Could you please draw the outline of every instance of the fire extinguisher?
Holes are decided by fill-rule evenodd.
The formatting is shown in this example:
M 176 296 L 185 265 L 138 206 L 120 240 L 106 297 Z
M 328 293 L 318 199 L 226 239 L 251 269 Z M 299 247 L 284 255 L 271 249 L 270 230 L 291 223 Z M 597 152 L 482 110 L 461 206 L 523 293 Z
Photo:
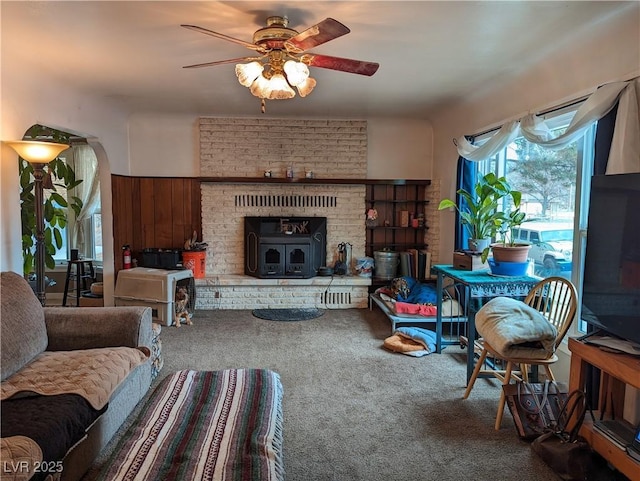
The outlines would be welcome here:
M 122 247 L 123 251 L 123 268 L 126 269 L 130 269 L 131 267 L 131 252 L 130 247 L 129 245 L 125 245 Z

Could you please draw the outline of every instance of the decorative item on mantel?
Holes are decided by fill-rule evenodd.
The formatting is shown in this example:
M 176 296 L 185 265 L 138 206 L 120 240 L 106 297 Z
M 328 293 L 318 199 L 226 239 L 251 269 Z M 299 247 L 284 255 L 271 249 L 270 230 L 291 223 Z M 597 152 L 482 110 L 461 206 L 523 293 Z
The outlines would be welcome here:
M 366 215 L 366 220 L 365 222 L 367 227 L 376 227 L 378 224 L 378 213 L 376 209 L 372 208 L 371 208 L 367 210 Z

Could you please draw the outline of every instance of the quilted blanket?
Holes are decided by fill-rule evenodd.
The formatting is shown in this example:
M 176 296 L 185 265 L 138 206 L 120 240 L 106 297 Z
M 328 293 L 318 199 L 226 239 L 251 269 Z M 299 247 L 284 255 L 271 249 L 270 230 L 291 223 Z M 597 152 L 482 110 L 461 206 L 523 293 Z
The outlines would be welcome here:
M 67 393 L 76 393 L 87 399 L 94 409 L 100 410 L 107 404 L 114 391 L 133 369 L 147 360 L 149 356 L 148 351 L 126 347 L 112 347 L 71 351 L 44 351 L 30 363 L 1 383 L 0 388 L 0 399 L 7 399 L 16 394 L 23 392 L 32 392 L 44 395 L 53 395 Z
M 475 318 L 477 332 L 502 356 L 529 359 L 550 358 L 555 350 L 555 342 L 557 334 L 556 328 L 538 311 L 521 301 L 505 297 L 497 297 L 492 299 L 479 309 Z
M 154 481 L 158 480 L 211 481 L 275 481 L 284 480 L 282 453 L 282 388 L 278 374 L 270 370 L 250 369 L 232 369 L 220 371 L 179 371 L 163 379 L 145 403 L 137 420 L 125 434 L 98 477 L 98 481 Z
M 36 470 L 41 464 L 43 459 L 42 452 L 37 443 L 25 436 L 12 436 L 0 439 L 0 459 L 2 459 L 2 481 L 28 481 Z

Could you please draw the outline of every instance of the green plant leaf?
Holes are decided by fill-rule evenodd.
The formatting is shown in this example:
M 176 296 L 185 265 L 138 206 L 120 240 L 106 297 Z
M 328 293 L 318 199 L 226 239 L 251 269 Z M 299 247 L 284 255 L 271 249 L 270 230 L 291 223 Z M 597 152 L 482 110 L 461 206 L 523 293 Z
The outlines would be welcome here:
M 52 230 L 50 227 L 46 227 L 44 231 L 44 241 L 47 248 L 52 247 L 52 241 L 53 239 Z
M 48 201 L 45 201 L 43 210 L 44 212 L 44 220 L 48 222 L 49 222 L 53 219 L 55 211 L 55 209 L 52 204 L 50 200 L 46 200 Z
M 66 199 L 56 192 L 52 192 L 50 198 L 54 201 L 61 207 L 67 207 L 68 203 Z
M 63 240 L 61 232 L 62 231 L 58 229 L 54 229 L 53 232 L 55 239 L 55 244 L 58 249 L 62 248 L 63 244 Z
M 51 254 L 47 253 L 45 255 L 45 264 L 47 268 L 52 270 L 55 269 L 55 260 Z
M 30 235 L 24 235 L 22 236 L 22 240 L 23 250 L 26 246 L 28 249 L 26 250 L 30 250 L 33 247 L 34 243 L 33 237 Z
M 443 199 L 440 203 L 437 210 L 441 210 L 449 208 L 456 208 L 457 210 L 457 205 L 452 200 L 448 199 Z
M 30 252 L 23 252 L 23 272 L 25 273 L 29 273 L 33 271 L 34 265 L 34 258 L 33 254 L 29 251 Z

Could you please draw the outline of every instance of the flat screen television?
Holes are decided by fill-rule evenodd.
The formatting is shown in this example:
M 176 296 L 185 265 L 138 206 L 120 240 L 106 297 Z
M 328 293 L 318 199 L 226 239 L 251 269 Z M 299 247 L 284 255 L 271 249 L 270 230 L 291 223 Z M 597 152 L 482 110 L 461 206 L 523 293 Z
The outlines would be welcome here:
M 582 305 L 582 319 L 590 325 L 589 332 L 599 330 L 640 344 L 640 173 L 615 175 L 601 175 L 592 177 L 586 245 Z

